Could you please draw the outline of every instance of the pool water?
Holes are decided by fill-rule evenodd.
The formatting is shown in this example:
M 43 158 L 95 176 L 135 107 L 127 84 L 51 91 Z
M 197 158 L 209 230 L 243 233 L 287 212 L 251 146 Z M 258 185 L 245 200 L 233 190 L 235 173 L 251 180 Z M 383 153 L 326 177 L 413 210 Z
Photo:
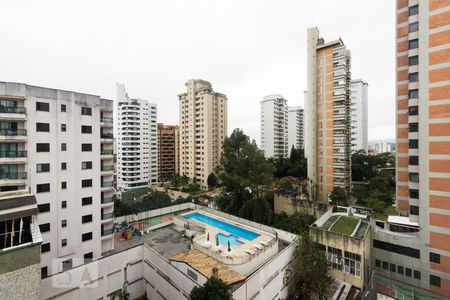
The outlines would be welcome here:
M 228 245 L 228 242 L 230 242 L 230 246 L 240 245 L 244 243 L 240 241 L 239 241 L 237 236 L 229 234 L 228 236 L 221 233 L 218 233 L 216 236 L 220 244 L 224 245 Z M 214 244 L 215 246 L 215 242 L 214 240 Z
M 240 227 L 216 219 L 197 212 L 183 216 L 187 219 L 193 219 L 214 227 L 218 228 L 227 232 L 235 236 L 251 241 L 260 236 L 261 235 L 256 233 Z

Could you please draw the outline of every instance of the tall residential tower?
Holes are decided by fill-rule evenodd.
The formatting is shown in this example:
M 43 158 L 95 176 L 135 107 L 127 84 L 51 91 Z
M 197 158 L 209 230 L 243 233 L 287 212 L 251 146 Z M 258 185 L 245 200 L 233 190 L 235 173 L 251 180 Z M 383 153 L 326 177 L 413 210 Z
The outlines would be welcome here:
M 361 79 L 357 79 L 351 81 L 351 126 L 352 152 L 355 152 L 359 150 L 363 150 L 368 154 L 368 84 Z
M 261 135 L 261 148 L 264 152 L 266 158 L 275 157 L 273 158 L 286 157 L 289 155 L 288 132 L 288 111 L 287 100 L 278 94 L 266 96 L 260 103 L 261 111 L 260 121 Z
M 351 173 L 350 162 L 351 149 L 350 112 L 350 52 L 345 46 L 341 39 L 326 43 L 323 38 L 319 38 L 319 30 L 315 28 L 308 28 L 307 57 L 307 78 L 308 86 L 306 112 L 306 126 L 308 139 L 306 154 L 308 161 L 308 177 L 312 194 L 317 195 L 317 201 L 321 203 L 328 203 L 328 194 L 336 187 L 340 187 L 350 192 Z
M 161 123 L 158 123 L 158 181 L 163 182 L 168 181 L 173 175 L 179 173 L 179 125 L 165 125 Z
M 116 120 L 117 136 L 116 140 L 117 152 L 117 188 L 121 191 L 128 191 L 139 188 L 146 188 L 158 182 L 158 160 L 157 137 L 157 106 L 142 99 L 129 98 L 127 93 L 123 84 L 117 84 L 117 101 Z
M 180 119 L 180 175 L 185 175 L 200 184 L 202 189 L 208 189 L 207 180 L 208 176 L 213 172 L 215 168 L 220 162 L 222 151 L 222 146 L 227 134 L 227 97 L 223 94 L 214 92 L 211 83 L 198 79 L 191 79 L 186 83 L 187 91 L 178 95 L 179 99 Z
M 304 149 L 304 109 L 299 106 L 288 107 L 288 155 L 293 145 L 297 149 Z

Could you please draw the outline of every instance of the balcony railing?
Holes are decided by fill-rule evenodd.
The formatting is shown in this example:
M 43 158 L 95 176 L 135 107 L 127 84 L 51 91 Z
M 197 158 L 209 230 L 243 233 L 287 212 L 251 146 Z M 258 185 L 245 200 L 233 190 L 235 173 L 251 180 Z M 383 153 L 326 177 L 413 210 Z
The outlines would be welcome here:
M 24 107 L 0 107 L 0 113 L 12 113 L 25 114 L 26 112 L 26 108 Z
M 113 118 L 107 117 L 101 117 L 101 120 L 99 121 L 106 123 L 112 124 L 113 122 Z
M 105 236 L 113 234 L 114 230 L 112 227 L 111 229 L 107 229 L 102 231 L 101 236 Z
M 112 150 L 107 149 L 109 150 L 101 150 L 101 155 L 113 155 L 113 150 L 111 149 Z
M 103 214 L 101 217 L 102 220 L 112 219 L 113 217 L 113 213 L 105 213 L 107 214 Z
M 113 182 L 111 181 L 105 181 L 107 182 L 102 182 L 101 186 L 102 188 L 109 187 L 113 187 Z
M 101 136 L 101 138 L 108 139 L 113 139 L 113 133 L 102 133 Z
M 105 166 L 101 166 L 101 171 L 113 171 L 113 166 L 111 165 L 103 165 Z
M 27 155 L 27 151 L 0 151 L 0 158 L 17 158 L 26 157 Z
M 12 173 L 10 172 L 6 173 L 0 172 L 0 179 L 5 180 L 13 180 L 26 179 L 27 177 L 27 172 L 16 172 Z
M 19 129 L 15 130 L 5 129 L 0 129 L 0 136 L 26 136 L 27 133 L 26 129 Z
M 101 203 L 104 204 L 113 202 L 113 198 L 112 196 L 110 197 L 105 197 L 101 199 Z

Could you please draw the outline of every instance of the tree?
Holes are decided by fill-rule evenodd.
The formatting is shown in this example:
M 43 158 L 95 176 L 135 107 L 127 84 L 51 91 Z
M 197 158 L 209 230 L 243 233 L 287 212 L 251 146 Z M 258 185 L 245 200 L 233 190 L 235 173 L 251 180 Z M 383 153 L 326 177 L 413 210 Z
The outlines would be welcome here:
M 331 282 L 331 279 L 328 274 L 327 260 L 324 252 L 319 249 L 310 239 L 309 234 L 306 232 L 301 235 L 301 238 L 293 254 L 294 258 L 293 266 L 294 264 L 293 277 L 291 282 L 290 282 L 288 299 L 311 299 L 313 295 L 323 296 L 326 293 Z
M 228 286 L 219 278 L 212 276 L 205 283 L 202 287 L 194 287 L 189 295 L 192 300 L 232 300 L 232 295 Z
M 212 172 L 208 177 L 207 179 L 208 187 L 211 189 L 215 188 L 217 185 L 217 179 L 216 175 Z
M 241 129 L 235 129 L 228 139 L 226 138 L 223 145 L 223 153 L 221 158 L 221 162 L 216 171 L 221 182 L 225 189 L 225 192 L 232 196 L 232 201 L 227 205 L 223 205 L 225 211 L 237 215 L 244 203 L 255 196 L 257 196 L 259 192 L 264 191 L 265 187 L 272 183 L 274 167 L 267 162 L 262 151 L 258 149 L 255 141 L 250 141 L 250 139 Z
M 297 212 L 291 215 L 287 215 L 284 211 L 281 214 L 275 215 L 273 226 L 280 229 L 299 235 L 302 235 L 309 232 L 309 227 L 316 219 L 314 216 L 307 213 L 301 212 Z
M 127 300 L 130 298 L 130 294 L 127 291 L 127 287 L 124 285 L 122 289 L 116 291 L 112 294 L 110 299 L 113 300 Z
M 330 195 L 330 199 L 332 202 L 332 204 L 339 205 L 346 205 L 347 203 L 347 197 L 346 192 L 343 188 L 339 187 L 334 187 L 334 188 Z
M 265 198 L 261 198 L 257 197 L 259 198 L 254 198 L 244 203 L 242 207 L 239 212 L 239 216 L 245 219 L 251 220 L 258 223 L 269 225 L 273 224 L 272 223 L 273 212 L 268 202 Z

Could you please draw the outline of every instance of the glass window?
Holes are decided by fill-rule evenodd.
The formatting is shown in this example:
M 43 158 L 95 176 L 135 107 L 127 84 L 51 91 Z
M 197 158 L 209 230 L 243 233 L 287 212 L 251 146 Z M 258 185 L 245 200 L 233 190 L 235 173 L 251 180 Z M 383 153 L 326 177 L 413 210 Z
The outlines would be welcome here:
M 38 207 L 38 211 L 39 213 L 48 212 L 50 211 L 50 203 L 47 203 L 43 204 L 39 204 Z
M 391 263 L 390 266 L 390 271 L 395 273 L 396 271 L 396 265 Z
M 430 256 L 429 258 L 430 262 L 434 262 L 435 263 L 440 264 L 440 254 L 435 253 L 431 252 L 430 251 Z
M 342 262 L 341 261 L 342 255 L 342 251 L 339 249 L 334 248 L 332 247 L 328 247 L 327 258 L 328 261 L 331 268 L 340 269 L 341 269 Z
M 92 115 L 92 108 L 88 107 L 81 107 L 81 114 L 84 115 Z
M 86 180 L 82 180 L 82 185 L 83 189 L 85 187 L 92 187 L 92 179 L 84 179 Z
M 345 251 L 344 254 L 344 273 L 350 274 L 360 278 L 361 275 L 361 256 L 357 254 Z
M 44 183 L 46 184 L 37 184 L 36 187 L 36 191 L 37 193 L 48 192 L 50 191 L 50 184 L 48 183 Z
M 66 208 L 67 206 L 67 201 L 63 200 L 61 203 L 61 208 Z
M 82 144 L 82 148 L 81 146 L 83 152 L 88 152 L 92 151 L 92 144 Z
M 50 164 L 48 163 L 43 163 L 41 164 L 37 164 L 36 167 L 36 171 L 37 173 L 46 172 L 50 172 Z
M 414 40 L 410 40 L 409 43 L 409 50 L 415 49 L 418 48 L 419 44 L 419 43 L 418 39 L 412 39 Z
M 90 232 L 82 234 L 82 240 L 83 242 L 88 240 L 92 240 L 92 232 Z
M 41 251 L 42 253 L 50 251 L 50 243 L 44 243 L 46 244 L 41 244 Z
M 418 82 L 419 80 L 419 76 L 417 72 L 413 73 L 410 73 L 409 76 L 409 81 L 412 82 Z
M 410 156 L 409 159 L 409 164 L 412 165 L 419 165 L 419 161 L 418 156 Z
M 408 98 L 411 99 L 417 99 L 419 94 L 418 93 L 418 89 L 412 89 L 414 90 L 409 90 L 408 94 Z
M 92 132 L 92 126 L 82 125 L 81 128 L 81 133 L 87 134 L 91 134 Z
M 92 222 L 92 214 L 88 214 L 90 215 L 86 215 L 82 216 L 82 223 L 85 223 Z
M 65 104 L 61 104 L 61 112 L 66 112 L 66 105 Z
M 419 215 L 419 207 L 417 206 L 411 205 L 410 208 L 410 214 L 413 215 Z
M 67 246 L 67 239 L 62 239 L 61 242 L 61 246 L 63 247 Z
M 39 111 L 47 111 L 48 113 L 49 109 L 49 103 L 40 102 L 36 102 L 36 110 Z
M 418 123 L 409 123 L 409 132 L 418 132 Z
M 61 143 L 61 151 L 66 151 L 67 149 L 67 144 L 65 143 Z
M 37 143 L 36 146 L 36 152 L 49 152 L 50 150 L 50 144 L 48 143 Z
M 36 123 L 36 131 L 39 132 L 49 132 L 49 123 Z
M 408 12 L 409 12 L 409 16 L 411 16 L 415 15 L 419 13 L 419 7 L 418 5 L 414 5 L 414 6 L 409 7 Z
M 66 124 L 61 124 L 61 130 L 62 132 L 66 132 Z
M 413 22 L 415 23 L 410 23 L 409 26 L 409 33 L 415 32 L 419 30 L 419 27 L 418 22 Z
M 67 168 L 67 163 L 66 162 L 62 162 L 61 165 L 61 170 L 66 170 Z
M 417 270 L 414 270 L 413 277 L 416 279 L 420 280 L 421 278 L 421 272 Z
M 46 232 L 50 231 L 50 223 L 47 223 L 39 225 L 39 228 L 41 232 Z
M 62 189 L 66 189 L 67 187 L 67 182 L 61 182 L 61 187 Z
M 92 169 L 92 162 L 90 161 L 83 161 L 82 163 L 82 167 L 83 171 L 85 169 Z
M 414 172 L 410 172 L 409 175 L 409 181 L 412 182 L 419 183 L 419 173 Z
M 418 149 L 418 145 L 419 143 L 418 139 L 410 139 L 409 142 L 409 149 Z
M 82 198 L 82 206 L 88 205 L 92 204 L 92 197 L 86 197 Z
M 65 219 L 61 221 L 61 226 L 63 227 L 67 227 L 67 220 Z
M 398 266 L 397 269 L 397 273 L 401 275 L 403 275 L 404 271 L 404 270 L 403 266 Z
M 408 268 L 405 268 L 405 275 L 408 277 L 412 277 L 412 269 Z
M 430 278 L 429 276 L 430 281 L 430 285 L 437 286 L 437 287 L 441 287 L 441 278 L 438 276 L 437 276 L 430 274 Z
M 419 61 L 419 57 L 417 56 L 413 56 L 409 57 L 409 66 L 413 66 L 418 65 Z
M 418 106 L 409 106 L 408 109 L 408 114 L 409 116 L 418 115 Z
M 410 198 L 417 199 L 419 199 L 419 190 L 415 189 L 409 189 L 409 194 Z

